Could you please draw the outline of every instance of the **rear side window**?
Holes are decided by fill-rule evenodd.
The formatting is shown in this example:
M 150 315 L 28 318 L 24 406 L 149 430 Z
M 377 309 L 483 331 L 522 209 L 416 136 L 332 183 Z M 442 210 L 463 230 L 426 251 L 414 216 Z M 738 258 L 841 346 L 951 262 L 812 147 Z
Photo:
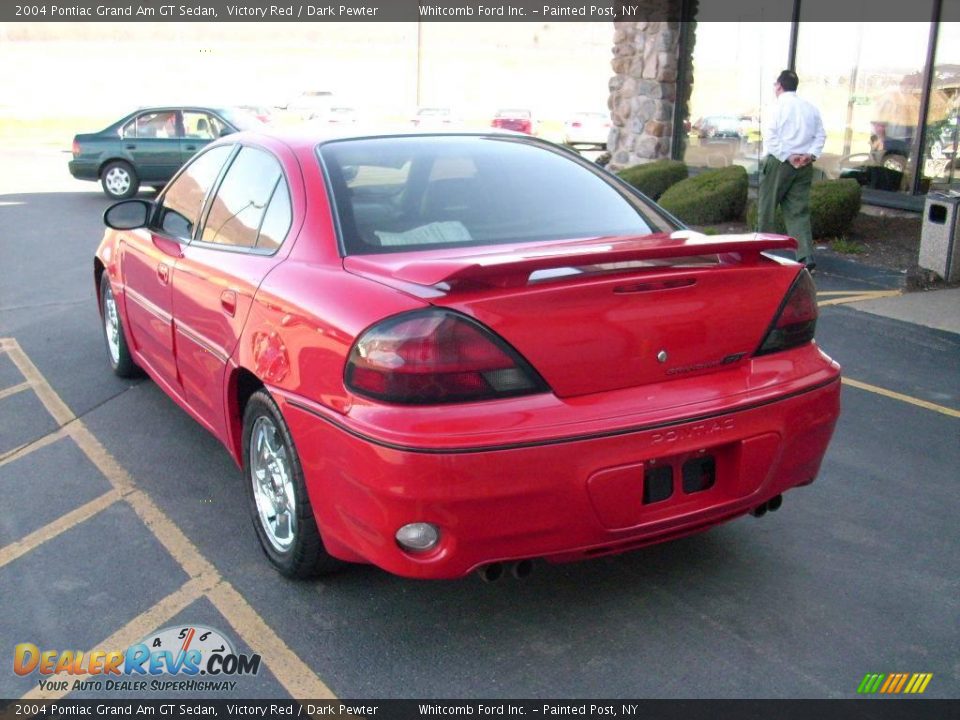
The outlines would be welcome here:
M 216 147 L 197 156 L 169 186 L 161 199 L 159 204 L 157 225 L 163 233 L 175 239 L 187 242 L 191 240 L 195 226 L 199 219 L 204 199 L 219 175 L 223 165 L 234 148 L 229 145 Z
M 623 235 L 645 235 L 655 231 L 675 229 L 650 206 L 617 187 L 612 181 L 559 150 L 513 138 L 484 136 L 412 137 L 334 141 L 322 145 L 318 150 L 332 190 L 345 252 L 349 255 L 434 248 Z
M 289 193 L 285 181 L 281 178 L 278 183 L 265 214 L 256 243 L 256 248 L 271 251 L 276 250 L 282 243 L 290 227 L 292 212 Z
M 202 241 L 210 243 L 242 248 L 254 248 L 258 246 L 258 238 L 268 207 L 278 186 L 283 183 L 283 174 L 278 161 L 267 152 L 252 147 L 244 147 L 230 166 L 213 200 L 202 234 Z M 276 226 L 280 221 L 271 216 L 271 224 Z
M 177 111 L 161 111 L 144 113 L 136 117 L 135 124 L 135 136 L 139 138 L 176 138 L 180 136 L 177 120 Z

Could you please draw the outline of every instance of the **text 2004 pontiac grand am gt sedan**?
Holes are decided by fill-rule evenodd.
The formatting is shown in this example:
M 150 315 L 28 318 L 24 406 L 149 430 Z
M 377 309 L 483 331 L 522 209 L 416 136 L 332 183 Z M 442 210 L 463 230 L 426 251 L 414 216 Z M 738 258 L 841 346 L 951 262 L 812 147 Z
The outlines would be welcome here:
M 696 532 L 748 512 L 780 506 L 782 492 L 815 480 L 839 413 L 840 369 L 813 341 L 817 313 L 813 281 L 801 265 L 763 253 L 796 244 L 776 235 L 704 236 L 685 229 L 650 201 L 573 153 L 533 138 L 490 133 L 471 135 L 403 135 L 287 138 L 242 133 L 218 140 L 192 160 L 153 202 L 127 199 L 104 213 L 108 229 L 95 257 L 95 272 L 110 362 L 120 376 L 143 369 L 187 412 L 223 442 L 243 471 L 256 531 L 268 558 L 285 574 L 302 577 L 329 571 L 344 561 L 372 563 L 399 575 L 428 578 L 457 577 L 476 569 L 494 578 L 508 562 L 527 570 L 531 559 L 558 561 L 617 553 Z

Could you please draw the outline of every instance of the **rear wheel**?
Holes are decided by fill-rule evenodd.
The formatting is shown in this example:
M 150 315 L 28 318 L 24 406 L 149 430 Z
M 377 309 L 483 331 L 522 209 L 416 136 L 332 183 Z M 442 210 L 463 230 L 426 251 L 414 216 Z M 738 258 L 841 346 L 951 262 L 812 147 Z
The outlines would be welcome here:
M 258 538 L 267 557 L 282 574 L 297 578 L 307 578 L 329 573 L 343 564 L 329 555 L 323 545 L 306 490 L 302 468 L 291 436 L 277 405 L 265 390 L 259 390 L 250 397 L 244 412 L 243 435 L 244 473 L 249 505 Z
M 105 341 L 112 370 L 118 377 L 127 378 L 140 376 L 140 370 L 133 360 L 126 342 L 121 319 L 113 293 L 109 278 L 104 271 L 100 283 L 100 302 Z
M 126 199 L 134 196 L 139 189 L 139 179 L 135 170 L 130 164 L 124 161 L 112 161 L 105 166 L 101 175 L 101 181 L 104 192 L 109 197 L 116 200 Z

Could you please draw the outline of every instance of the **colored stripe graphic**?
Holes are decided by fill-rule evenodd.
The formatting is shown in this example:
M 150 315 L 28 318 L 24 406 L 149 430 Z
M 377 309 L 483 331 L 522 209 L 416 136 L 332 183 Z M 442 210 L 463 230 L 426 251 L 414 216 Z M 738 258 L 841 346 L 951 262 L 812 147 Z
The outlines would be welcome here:
M 880 682 L 885 678 L 885 675 L 868 673 L 864 678 L 859 687 L 857 692 L 863 694 L 871 694 L 875 692 L 879 689 Z
M 866 673 L 857 689 L 857 694 L 872 694 L 876 693 L 885 694 L 923 694 L 932 679 L 932 673 L 896 673 L 888 674 Z

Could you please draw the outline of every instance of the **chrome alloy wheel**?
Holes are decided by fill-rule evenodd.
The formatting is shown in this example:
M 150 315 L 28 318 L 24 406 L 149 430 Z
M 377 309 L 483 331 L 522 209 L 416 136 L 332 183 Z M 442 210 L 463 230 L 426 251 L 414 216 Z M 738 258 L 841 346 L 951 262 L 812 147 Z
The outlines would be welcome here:
M 119 364 L 120 360 L 120 324 L 115 299 L 108 280 L 104 291 L 104 299 L 103 316 L 105 331 L 105 335 L 112 364 L 115 366 Z
M 256 419 L 251 432 L 249 448 L 249 463 L 254 496 L 261 525 L 271 545 L 279 552 L 287 551 L 295 540 L 297 529 L 295 490 L 288 454 L 277 428 L 272 419 L 261 415 Z
M 125 195 L 131 187 L 132 179 L 129 172 L 122 167 L 116 165 L 109 169 L 104 178 L 104 185 L 111 194 L 117 197 Z

